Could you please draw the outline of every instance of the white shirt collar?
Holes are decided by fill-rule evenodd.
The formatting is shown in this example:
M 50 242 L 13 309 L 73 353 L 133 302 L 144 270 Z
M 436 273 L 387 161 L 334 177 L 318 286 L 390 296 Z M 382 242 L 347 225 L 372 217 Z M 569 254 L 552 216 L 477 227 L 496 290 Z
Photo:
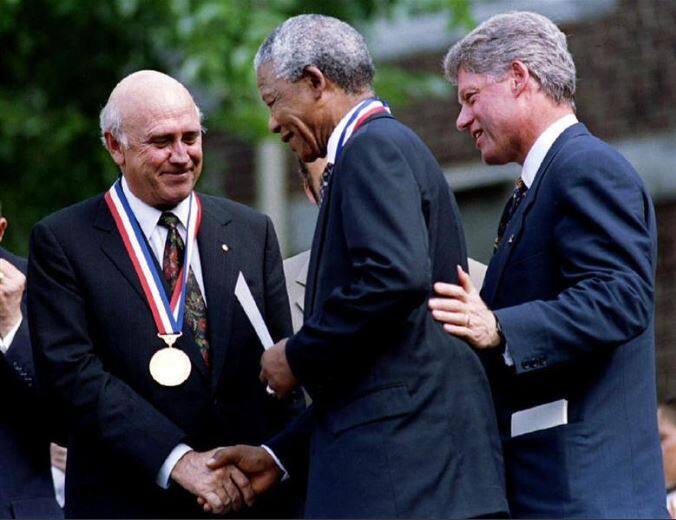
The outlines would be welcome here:
M 573 114 L 567 114 L 556 121 L 547 128 L 537 139 L 529 151 L 524 161 L 522 169 L 521 177 L 528 188 L 530 188 L 544 159 L 551 147 L 560 135 L 569 127 L 578 122 L 577 117 Z
M 144 235 L 149 239 L 157 226 L 162 212 L 142 201 L 132 193 L 126 180 L 123 175 L 122 180 L 122 186 L 124 193 Z M 187 223 L 190 206 L 190 199 L 188 196 L 170 211 L 177 216 L 184 229 L 187 229 Z
M 362 102 L 360 101 L 351 108 L 342 118 L 334 129 L 329 138 L 327 146 L 327 162 L 331 164 L 335 164 L 336 155 L 341 133 L 342 133 L 354 112 L 358 109 Z

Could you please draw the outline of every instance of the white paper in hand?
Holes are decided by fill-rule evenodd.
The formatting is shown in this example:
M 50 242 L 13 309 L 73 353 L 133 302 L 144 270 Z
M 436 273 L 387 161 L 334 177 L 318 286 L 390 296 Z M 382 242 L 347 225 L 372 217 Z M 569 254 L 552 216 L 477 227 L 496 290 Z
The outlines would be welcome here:
M 245 280 L 242 272 L 240 270 L 235 289 L 235 294 L 243 309 L 246 315 L 253 327 L 265 351 L 274 345 L 274 343 L 268 329 L 256 304 L 248 285 Z M 274 391 L 268 386 L 266 390 L 268 394 L 273 395 Z
M 274 345 L 274 343 L 268 329 L 256 304 L 248 285 L 245 280 L 242 272 L 240 270 L 235 289 L 235 294 L 243 309 L 254 329 L 265 351 Z

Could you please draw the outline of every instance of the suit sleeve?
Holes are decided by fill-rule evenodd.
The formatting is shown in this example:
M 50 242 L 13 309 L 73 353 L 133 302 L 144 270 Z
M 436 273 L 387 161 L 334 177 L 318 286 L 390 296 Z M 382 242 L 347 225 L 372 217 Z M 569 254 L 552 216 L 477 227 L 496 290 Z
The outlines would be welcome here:
M 311 404 L 305 411 L 293 420 L 279 433 L 264 443 L 273 451 L 298 487 L 307 481 L 307 477 L 309 462 L 309 452 L 310 438 L 315 424 L 315 409 Z
M 291 317 L 281 254 L 274 227 L 270 219 L 266 216 L 265 257 L 264 261 L 265 277 L 265 314 L 270 333 L 275 342 L 292 335 Z
M 45 224 L 37 224 L 31 236 L 28 282 L 28 313 L 34 357 L 41 387 L 48 397 L 59 405 L 67 416 L 68 428 L 99 442 L 112 452 L 135 464 L 152 482 L 167 456 L 178 443 L 185 440 L 185 433 L 126 384 L 106 370 L 96 352 L 89 333 L 86 303 L 79 289 L 77 277 L 67 256 L 52 230 Z
M 365 362 L 368 355 L 362 348 L 366 343 L 374 350 L 387 343 L 386 336 L 393 325 L 402 323 L 414 309 L 422 303 L 429 290 L 431 277 L 431 264 L 428 254 L 428 235 L 421 207 L 420 191 L 410 167 L 395 140 L 374 132 L 368 126 L 345 147 L 334 176 L 330 204 L 340 204 L 338 211 L 331 213 L 340 215 L 351 268 L 351 280 L 335 288 L 306 321 L 301 329 L 287 344 L 287 357 L 293 373 L 302 383 L 320 385 L 336 381 L 354 366 L 355 358 Z M 331 262 L 331 258 L 322 258 L 323 262 Z
M 562 216 L 555 227 L 554 231 L 565 289 L 553 299 L 533 301 L 495 311 L 504 332 L 517 372 L 539 369 L 556 364 L 576 362 L 593 353 L 625 343 L 643 332 L 652 321 L 654 284 L 654 218 L 651 203 L 630 166 L 620 157 L 613 154 L 587 151 L 571 158 L 562 168 L 565 174 L 558 177 L 559 209 Z

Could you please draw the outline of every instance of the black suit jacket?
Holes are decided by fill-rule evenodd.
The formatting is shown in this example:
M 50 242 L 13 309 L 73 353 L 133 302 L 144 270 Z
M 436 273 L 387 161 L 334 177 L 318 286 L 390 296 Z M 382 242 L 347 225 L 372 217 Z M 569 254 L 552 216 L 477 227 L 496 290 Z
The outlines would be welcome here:
M 63 514 L 55 499 L 50 467 L 48 421 L 37 392 L 24 301 L 23 310 L 24 318 L 7 353 L 0 356 L 0 518 L 40 517 L 61 518 Z M 21 271 L 26 273 L 26 260 L 16 256 L 0 247 L 0 257 L 11 263 Z
M 465 343 L 447 335 L 427 310 L 433 281 L 457 282 L 456 265 L 467 267 L 465 243 L 458 208 L 434 157 L 415 134 L 388 115 L 376 115 L 367 120 L 350 138 L 335 165 L 328 192 L 320 210 L 312 248 L 305 302 L 305 321 L 301 330 L 287 343 L 287 356 L 292 370 L 315 400 L 311 411 L 270 442 L 293 478 L 308 473 L 306 517 L 463 517 L 506 511 L 499 440 L 487 380 L 477 357 Z
M 70 434 L 66 489 L 66 513 L 70 516 L 107 517 L 196 516 L 201 513 L 193 498 L 176 486 L 165 492 L 155 482 L 158 471 L 172 449 L 182 441 L 199 451 L 236 443 L 256 444 L 284 425 L 292 413 L 289 402 L 281 403 L 267 395 L 258 377 L 262 347 L 233 293 L 238 272 L 242 271 L 275 340 L 290 334 L 290 317 L 278 243 L 270 219 L 244 206 L 233 202 L 202 195 L 203 215 L 198 241 L 207 303 L 212 368 L 209 372 L 187 328 L 177 344 L 193 361 L 189 380 L 174 388 L 160 386 L 150 377 L 148 365 L 152 355 L 162 346 L 139 282 L 102 195 L 58 212 L 36 225 L 32 233 L 29 276 L 31 332 L 38 371 L 45 389 L 66 412 Z M 265 503 L 251 514 L 281 516 L 289 512 L 277 504 L 266 512 Z

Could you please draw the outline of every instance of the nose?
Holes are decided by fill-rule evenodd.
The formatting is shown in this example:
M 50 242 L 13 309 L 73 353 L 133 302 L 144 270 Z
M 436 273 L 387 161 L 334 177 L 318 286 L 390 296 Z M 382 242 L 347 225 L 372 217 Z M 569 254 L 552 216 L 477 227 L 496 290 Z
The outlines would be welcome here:
M 273 133 L 278 133 L 281 131 L 281 127 L 277 121 L 272 114 L 270 114 L 268 122 L 268 129 Z
M 188 154 L 188 145 L 182 141 L 180 139 L 172 145 L 172 152 L 170 158 L 171 163 L 184 164 L 190 161 L 190 158 Z
M 456 120 L 456 128 L 461 132 L 468 129 L 470 125 L 473 120 L 473 116 L 471 110 L 467 105 L 463 104 Z

